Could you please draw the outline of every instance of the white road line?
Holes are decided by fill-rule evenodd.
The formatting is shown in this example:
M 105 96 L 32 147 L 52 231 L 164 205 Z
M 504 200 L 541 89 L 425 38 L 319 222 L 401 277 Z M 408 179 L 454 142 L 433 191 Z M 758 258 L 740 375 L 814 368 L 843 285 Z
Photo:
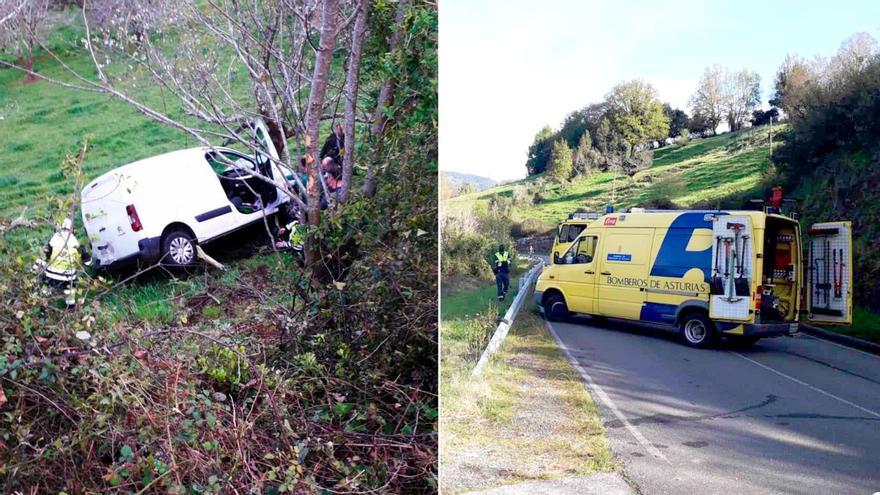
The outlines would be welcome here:
M 672 464 L 665 455 L 645 438 L 641 431 L 631 424 L 625 416 L 602 388 L 596 384 L 592 378 L 572 355 L 556 333 L 549 321 L 545 320 L 548 329 L 558 345 L 563 351 L 572 365 L 586 383 L 593 395 L 599 398 L 636 439 L 651 455 L 668 463 Z
M 880 359 L 880 356 L 858 349 L 851 347 L 820 337 L 804 333 L 801 335 L 807 337 L 810 339 L 818 340 L 835 346 L 862 354 L 871 357 L 875 358 Z
M 806 387 L 814 391 L 836 400 L 840 402 L 860 410 L 873 416 L 880 418 L 880 413 L 874 411 L 861 406 L 824 390 L 786 374 L 771 367 L 763 364 L 737 352 L 729 351 L 730 353 L 750 362 L 758 366 Z

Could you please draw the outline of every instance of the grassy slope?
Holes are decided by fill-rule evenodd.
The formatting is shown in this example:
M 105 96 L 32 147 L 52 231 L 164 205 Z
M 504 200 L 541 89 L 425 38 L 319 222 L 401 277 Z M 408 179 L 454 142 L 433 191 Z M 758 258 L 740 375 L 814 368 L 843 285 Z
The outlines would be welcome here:
M 573 371 L 547 332 L 541 320 L 530 312 L 528 304 L 521 312 L 505 342 L 478 379 L 469 376 L 487 336 L 495 328 L 495 319 L 501 310 L 494 300 L 494 287 L 487 284 L 483 287 L 444 292 L 441 307 L 441 470 L 443 492 L 455 493 L 531 479 L 582 475 L 615 469 L 616 465 L 607 446 L 597 411 L 579 378 Z
M 760 186 L 762 176 L 769 169 L 767 134 L 767 128 L 755 128 L 694 141 L 680 147 L 668 147 L 656 151 L 652 167 L 637 173 L 631 178 L 610 173 L 601 173 L 568 183 L 540 185 L 539 177 L 533 177 L 488 190 L 451 199 L 446 207 L 450 212 L 463 210 L 487 203 L 493 195 L 514 198 L 514 220 L 536 218 L 555 225 L 569 213 L 581 208 L 597 212 L 609 203 L 620 209 L 657 199 L 669 199 L 684 207 L 699 203 L 716 201 L 726 197 L 749 192 Z M 537 191 L 544 197 L 540 204 L 534 204 L 532 200 Z M 785 128 L 777 125 L 773 130 L 776 135 Z

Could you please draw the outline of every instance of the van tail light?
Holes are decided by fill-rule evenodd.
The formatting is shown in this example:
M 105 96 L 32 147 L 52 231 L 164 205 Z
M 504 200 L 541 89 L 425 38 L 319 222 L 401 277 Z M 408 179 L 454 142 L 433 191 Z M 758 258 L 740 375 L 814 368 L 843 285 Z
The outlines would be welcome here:
M 755 292 L 754 298 L 755 302 L 755 307 L 760 309 L 761 305 L 761 299 L 763 288 L 762 286 L 758 286 Z
M 140 220 L 136 209 L 133 204 L 126 206 L 126 210 L 131 226 L 132 230 L 135 232 L 142 230 L 142 225 Z

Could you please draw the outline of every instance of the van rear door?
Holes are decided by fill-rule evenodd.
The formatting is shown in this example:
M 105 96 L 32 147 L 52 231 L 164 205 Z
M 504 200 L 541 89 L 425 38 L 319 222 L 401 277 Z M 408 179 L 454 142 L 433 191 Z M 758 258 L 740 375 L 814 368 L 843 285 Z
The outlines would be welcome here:
M 121 258 L 135 254 L 139 251 L 138 241 L 144 237 L 142 232 L 134 232 L 128 207 L 136 208 L 131 202 L 131 190 L 137 187 L 134 179 L 114 171 L 103 175 L 87 185 L 81 192 L 81 210 L 83 222 L 91 248 L 91 252 L 100 265 L 107 265 Z
M 730 215 L 713 216 L 713 225 L 710 309 L 710 318 L 720 320 L 747 321 L 753 318 L 753 297 L 750 290 L 754 276 L 753 260 L 755 256 L 750 220 L 748 216 Z
M 807 320 L 811 322 L 824 323 L 852 324 L 852 245 L 851 222 L 844 221 L 813 224 L 808 231 L 807 282 L 807 292 L 806 297 L 808 313 Z

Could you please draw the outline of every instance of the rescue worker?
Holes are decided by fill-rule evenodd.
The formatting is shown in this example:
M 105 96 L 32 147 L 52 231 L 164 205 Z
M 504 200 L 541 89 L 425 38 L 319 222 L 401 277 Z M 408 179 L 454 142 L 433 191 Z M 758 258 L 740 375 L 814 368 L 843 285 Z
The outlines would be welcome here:
M 509 288 L 509 273 L 510 255 L 503 244 L 498 246 L 498 251 L 494 254 L 493 265 L 493 270 L 496 280 L 498 300 L 503 301 Z
M 337 122 L 333 127 L 333 131 L 327 138 L 322 148 L 319 156 L 323 164 L 326 157 L 332 158 L 333 161 L 339 164 L 342 164 L 342 156 L 344 153 L 344 142 L 345 138 L 342 126 Z
M 303 247 L 303 240 L 298 221 L 294 218 L 284 226 L 279 228 L 278 231 L 279 240 L 277 240 L 275 246 L 279 249 L 292 249 L 296 251 L 302 251 Z
M 78 265 L 84 260 L 88 266 L 91 262 L 89 254 L 80 245 L 72 229 L 72 221 L 66 217 L 57 228 L 50 240 L 43 248 L 46 255 L 45 266 L 43 273 L 44 282 L 50 287 L 61 287 L 64 291 L 66 307 L 71 310 L 76 306 L 75 289 Z

